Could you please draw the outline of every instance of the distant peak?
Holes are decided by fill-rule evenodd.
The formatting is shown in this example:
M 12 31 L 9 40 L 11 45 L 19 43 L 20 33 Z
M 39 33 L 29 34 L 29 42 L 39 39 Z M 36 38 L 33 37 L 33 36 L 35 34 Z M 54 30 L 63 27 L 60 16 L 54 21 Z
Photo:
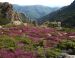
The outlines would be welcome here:
M 71 3 L 74 5 L 75 5 L 75 0 Z

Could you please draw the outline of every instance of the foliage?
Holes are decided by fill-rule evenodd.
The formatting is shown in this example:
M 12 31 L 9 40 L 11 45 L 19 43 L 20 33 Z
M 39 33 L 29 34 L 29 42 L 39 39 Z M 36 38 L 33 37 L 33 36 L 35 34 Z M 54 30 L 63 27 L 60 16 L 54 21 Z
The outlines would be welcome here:
M 10 21 L 10 20 L 5 18 L 0 18 L 0 25 L 5 25 L 11 22 Z
M 68 6 L 63 7 L 60 9 L 54 12 L 50 13 L 50 14 L 45 16 L 41 18 L 40 17 L 41 23 L 47 21 L 51 21 L 49 22 L 54 21 L 61 21 L 62 22 L 62 26 L 65 27 L 71 27 L 71 28 L 75 27 L 75 1 L 72 2 L 74 3 L 72 3 Z
M 65 50 L 68 54 L 73 54 L 71 55 L 75 54 L 74 51 L 75 53 L 75 40 L 64 40 L 60 42 L 57 47 L 61 49 L 61 50 Z
M 0 48 L 13 49 L 15 49 L 17 47 L 15 42 L 11 37 L 7 36 L 3 35 L 5 36 L 0 36 Z
M 5 54 L 2 53 L 10 54 L 13 54 L 14 57 L 13 58 L 17 57 L 16 58 L 20 56 L 20 58 L 23 58 L 24 55 L 24 58 L 26 57 L 39 58 L 52 58 L 50 57 L 54 58 L 59 56 L 62 52 L 64 50 L 69 51 L 65 53 L 74 54 L 75 50 L 75 38 L 71 38 L 75 36 L 75 33 L 73 32 L 69 32 L 59 31 L 53 28 L 45 27 L 47 28 L 41 27 L 27 26 L 11 26 L 9 27 L 4 27 L 0 29 L 0 53 L 2 57 L 6 55 Z
M 53 11 L 57 10 L 59 8 L 52 8 L 44 6 L 39 5 L 29 6 L 25 6 L 13 5 L 14 10 L 15 10 L 21 13 L 24 13 L 25 15 L 26 16 L 32 20 L 32 19 L 35 20 L 35 19 L 38 20 L 36 19 L 44 16 L 47 15 L 47 14 L 52 12 Z
M 61 50 L 56 48 L 52 48 L 54 49 L 48 49 L 46 54 L 47 58 L 56 58 L 61 54 Z

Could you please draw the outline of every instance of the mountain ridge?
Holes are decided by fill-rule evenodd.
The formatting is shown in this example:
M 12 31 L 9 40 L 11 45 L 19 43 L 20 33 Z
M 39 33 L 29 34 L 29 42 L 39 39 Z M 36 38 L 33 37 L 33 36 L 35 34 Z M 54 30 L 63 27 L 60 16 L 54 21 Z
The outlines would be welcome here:
M 75 19 L 74 21 L 75 17 L 75 0 L 71 3 L 71 4 L 60 9 L 45 16 L 39 19 L 39 20 L 44 21 L 41 23 L 44 23 L 46 21 L 58 21 L 62 22 L 62 26 L 73 27 L 75 26 Z
M 38 5 L 25 6 L 15 5 L 13 5 L 14 10 L 18 11 L 19 12 L 23 13 L 29 17 L 31 19 L 36 19 L 44 16 L 52 12 L 58 10 L 56 9 L 60 9 L 56 7 L 57 8 L 51 8 L 46 6 Z

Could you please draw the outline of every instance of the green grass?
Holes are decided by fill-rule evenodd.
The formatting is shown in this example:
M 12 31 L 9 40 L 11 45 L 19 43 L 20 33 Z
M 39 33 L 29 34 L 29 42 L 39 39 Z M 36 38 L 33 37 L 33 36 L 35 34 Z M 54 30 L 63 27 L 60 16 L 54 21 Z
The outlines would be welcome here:
M 68 28 L 62 27 L 62 30 L 60 31 L 69 32 L 75 32 L 75 28 Z

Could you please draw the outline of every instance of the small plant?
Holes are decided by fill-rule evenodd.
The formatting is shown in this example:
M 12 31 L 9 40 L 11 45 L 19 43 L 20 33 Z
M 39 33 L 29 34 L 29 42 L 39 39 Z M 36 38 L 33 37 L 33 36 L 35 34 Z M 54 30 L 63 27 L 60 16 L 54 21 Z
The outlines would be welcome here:
M 6 36 L 1 36 L 0 39 L 0 48 L 13 49 L 17 48 L 16 47 L 16 44 L 14 40 L 10 37 Z
M 53 48 L 52 50 L 51 48 L 47 50 L 46 55 L 47 58 L 56 58 L 61 54 L 61 50 L 57 48 Z

